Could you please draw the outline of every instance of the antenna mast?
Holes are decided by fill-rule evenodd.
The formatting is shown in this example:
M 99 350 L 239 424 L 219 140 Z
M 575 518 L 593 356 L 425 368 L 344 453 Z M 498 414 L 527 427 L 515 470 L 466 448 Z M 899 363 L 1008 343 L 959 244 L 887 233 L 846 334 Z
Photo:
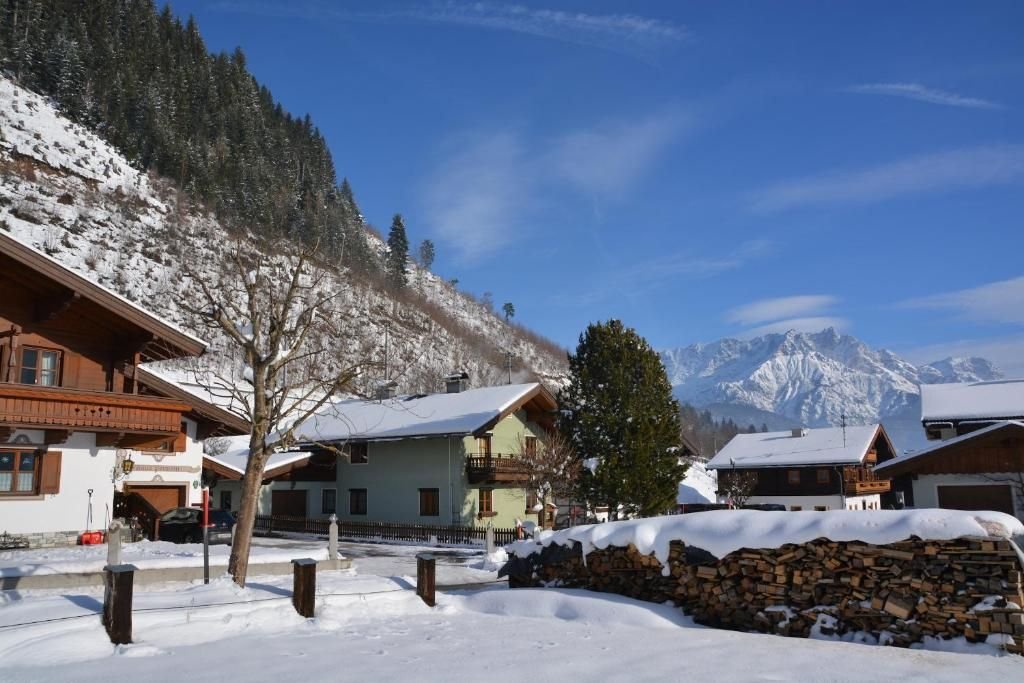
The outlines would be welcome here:
M 841 422 L 843 438 L 843 443 L 844 449 L 847 445 L 846 432 L 846 418 L 845 413 L 841 413 Z

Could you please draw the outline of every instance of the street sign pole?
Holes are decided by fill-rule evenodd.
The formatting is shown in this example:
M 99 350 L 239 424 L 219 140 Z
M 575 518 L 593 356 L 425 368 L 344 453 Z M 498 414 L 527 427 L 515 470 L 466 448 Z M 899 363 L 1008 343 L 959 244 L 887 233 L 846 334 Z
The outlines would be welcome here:
M 209 487 L 202 488 L 203 498 L 203 546 L 204 568 L 204 584 L 209 584 Z

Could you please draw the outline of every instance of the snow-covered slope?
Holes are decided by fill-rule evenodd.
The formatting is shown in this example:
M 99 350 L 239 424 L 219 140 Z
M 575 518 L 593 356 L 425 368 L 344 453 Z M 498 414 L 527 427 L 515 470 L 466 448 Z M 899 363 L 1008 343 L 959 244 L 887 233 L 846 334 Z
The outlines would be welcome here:
M 828 329 L 818 333 L 789 332 L 762 336 L 747 340 L 727 339 L 662 352 L 662 358 L 678 399 L 699 406 L 741 406 L 771 413 L 807 426 L 839 425 L 844 416 L 848 424 L 865 424 L 881 421 L 909 440 L 913 440 L 913 426 L 920 418 L 919 384 L 989 380 L 1002 376 L 990 362 L 980 358 L 948 359 L 916 367 L 890 351 L 872 349 L 856 338 Z M 897 438 L 897 447 L 907 447 Z
M 677 498 L 677 504 L 713 503 L 717 502 L 717 472 L 707 470 L 704 463 L 698 461 L 694 461 L 689 464 L 685 477 L 679 484 Z
M 179 264 L 186 258 L 199 270 L 216 270 L 231 240 L 226 230 L 211 215 L 192 205 L 165 181 L 135 169 L 118 151 L 92 132 L 63 118 L 46 100 L 0 76 L 0 229 L 42 250 L 88 278 L 110 288 L 187 329 L 188 323 L 178 304 L 183 296 Z M 389 329 L 390 364 L 403 392 L 434 391 L 442 388 L 441 377 L 457 369 L 469 372 L 473 387 L 507 382 L 504 353 L 514 354 L 514 380 L 527 381 L 536 378 L 558 385 L 565 368 L 564 353 L 550 344 L 539 343 L 491 313 L 487 307 L 457 291 L 442 278 L 413 266 L 409 284 L 414 293 L 399 301 L 369 283 L 339 273 L 335 283 L 347 310 L 347 334 L 337 342 L 353 353 L 383 361 L 385 328 Z M 368 237 L 379 251 L 385 247 L 376 236 Z

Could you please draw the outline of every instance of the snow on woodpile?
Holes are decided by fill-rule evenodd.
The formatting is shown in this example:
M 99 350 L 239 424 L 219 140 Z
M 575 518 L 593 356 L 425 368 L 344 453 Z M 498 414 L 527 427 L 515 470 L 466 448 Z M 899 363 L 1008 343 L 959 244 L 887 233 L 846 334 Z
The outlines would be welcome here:
M 705 550 L 719 558 L 741 549 L 777 548 L 787 544 L 800 544 L 823 538 L 835 541 L 858 541 L 879 546 L 916 537 L 925 540 L 950 540 L 967 536 L 1005 538 L 1024 535 L 1024 524 L 1006 513 L 936 509 L 916 510 L 770 512 L 754 510 L 724 510 L 632 520 L 577 527 L 554 532 L 543 532 L 538 539 L 515 542 L 507 547 L 513 556 L 526 557 L 552 544 L 570 547 L 575 542 L 581 543 L 584 555 L 595 549 L 634 545 L 642 555 L 653 553 L 663 566 L 668 566 L 670 542 L 677 541 Z
M 685 476 L 679 484 L 677 498 L 677 504 L 715 503 L 717 498 L 717 473 L 706 469 L 705 464 L 700 462 L 691 462 Z

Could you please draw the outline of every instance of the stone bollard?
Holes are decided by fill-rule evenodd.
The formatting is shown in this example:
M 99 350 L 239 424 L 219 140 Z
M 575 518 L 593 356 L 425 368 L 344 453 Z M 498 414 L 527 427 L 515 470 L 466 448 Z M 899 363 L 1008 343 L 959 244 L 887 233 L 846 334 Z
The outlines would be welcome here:
M 495 551 L 495 539 L 494 530 L 492 524 L 488 522 L 485 533 L 486 543 L 486 551 L 489 558 Z
M 307 618 L 314 617 L 316 586 L 316 560 L 309 558 L 291 560 L 294 567 L 293 576 L 293 605 L 299 615 Z
M 329 559 L 332 563 L 336 563 L 338 559 L 338 537 L 339 533 L 336 514 L 331 514 L 329 518 L 330 522 L 329 529 L 328 541 Z
M 118 645 L 132 642 L 132 616 L 133 578 L 136 567 L 130 564 L 109 566 L 104 567 L 104 577 L 105 583 L 102 622 L 112 643 Z
M 433 607 L 436 603 L 435 597 L 436 583 L 436 560 L 433 555 L 425 553 L 417 555 L 417 583 L 416 592 L 427 605 Z
M 110 522 L 107 532 L 107 566 L 116 566 L 121 564 L 122 525 L 119 520 L 115 519 Z

